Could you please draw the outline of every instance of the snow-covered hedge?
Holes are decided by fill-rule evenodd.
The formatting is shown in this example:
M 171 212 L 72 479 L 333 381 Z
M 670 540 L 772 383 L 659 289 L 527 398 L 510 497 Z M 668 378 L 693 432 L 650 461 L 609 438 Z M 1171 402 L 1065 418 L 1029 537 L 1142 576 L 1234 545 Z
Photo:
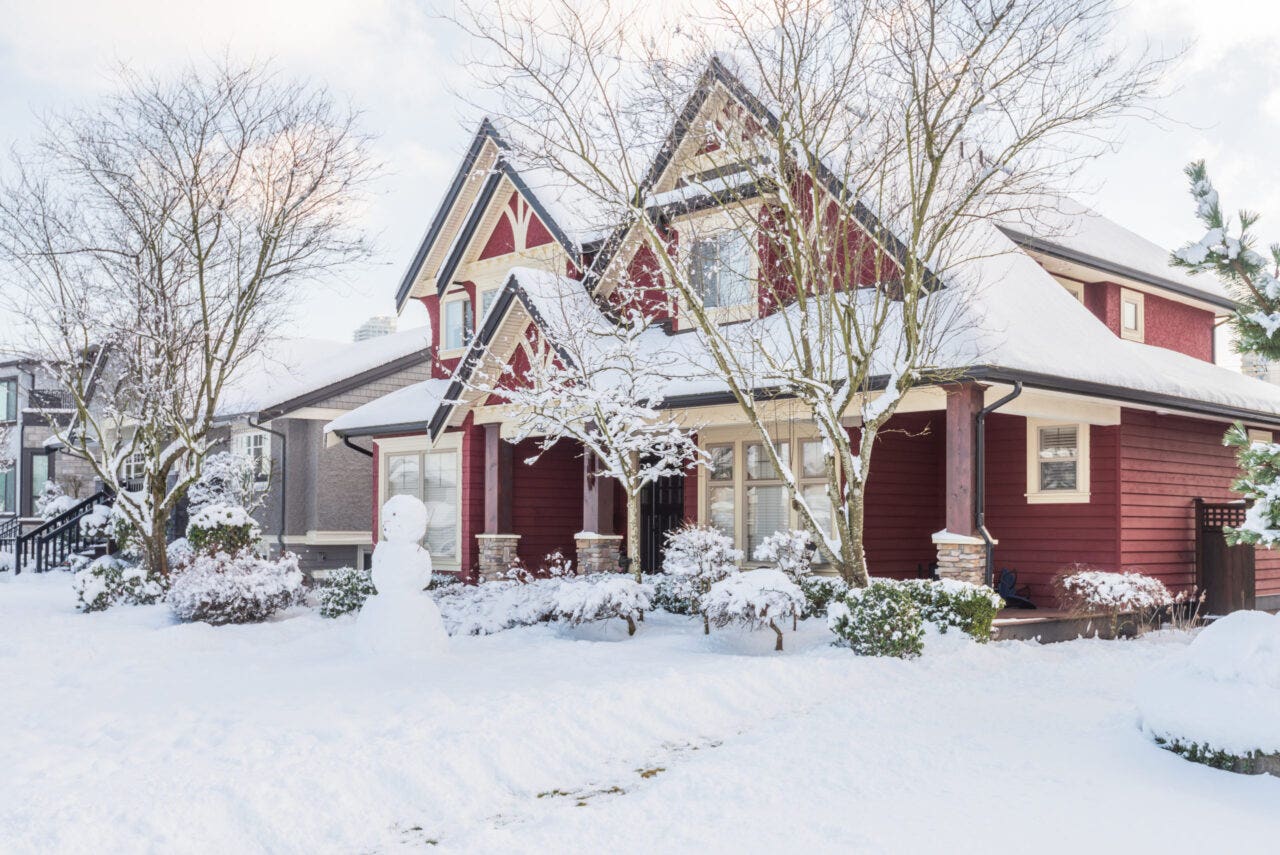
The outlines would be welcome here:
M 783 650 L 783 633 L 778 624 L 778 620 L 795 619 L 805 607 L 806 601 L 803 592 L 788 575 L 779 569 L 762 568 L 732 574 L 713 584 L 707 592 L 700 597 L 700 609 L 710 623 L 720 627 L 735 623 L 740 623 L 754 629 L 768 627 L 776 633 L 776 650 Z
M 343 567 L 332 572 L 324 585 L 319 591 L 320 612 L 323 617 L 332 618 L 359 611 L 367 599 L 377 593 L 369 570 L 349 567 Z
M 633 634 L 635 620 L 652 607 L 653 588 L 626 575 L 611 573 L 598 573 L 581 576 L 536 578 L 527 582 L 509 581 L 486 582 L 479 585 L 455 585 L 432 591 L 450 635 L 486 635 L 521 626 L 527 626 L 559 620 L 574 625 L 597 620 L 624 619 Z
M 259 622 L 276 612 L 302 601 L 305 586 L 296 555 L 287 552 L 275 560 L 262 559 L 247 548 L 234 554 L 220 553 L 197 553 L 189 563 L 175 571 L 166 599 L 177 617 L 185 621 L 203 621 L 214 625 Z
M 73 586 L 77 599 L 77 608 L 83 612 L 101 611 L 118 604 L 131 605 L 145 605 L 157 603 L 164 594 L 163 584 L 155 580 L 148 580 L 142 567 L 113 556 L 101 556 L 77 569 L 73 578 Z
M 260 537 L 260 528 L 257 522 L 242 506 L 223 504 L 210 504 L 200 508 L 190 515 L 187 530 L 187 538 L 194 551 L 201 552 L 235 554 L 257 542 Z
M 934 625 L 943 634 L 950 628 L 959 629 L 980 642 L 988 642 L 994 617 L 1005 604 L 1004 600 L 989 587 L 951 579 L 935 580 L 908 580 L 900 583 L 915 602 L 923 621 Z
M 1167 668 L 1147 676 L 1139 684 L 1137 698 L 1144 729 L 1156 742 L 1192 760 L 1238 771 L 1260 771 L 1263 764 L 1280 774 L 1280 616 L 1254 611 L 1238 611 L 1221 618 L 1199 632 L 1180 659 Z
M 905 658 L 917 656 L 923 651 L 923 620 L 914 599 L 905 587 L 890 580 L 876 579 L 864 588 L 852 588 L 841 598 L 828 606 L 828 626 L 837 637 L 837 644 L 848 646 L 858 655 L 890 656 Z
M 1133 624 L 1125 626 L 1125 631 L 1136 635 L 1155 622 L 1163 609 L 1174 603 L 1174 598 L 1161 581 L 1137 572 L 1114 572 L 1084 568 L 1074 568 L 1055 577 L 1052 584 L 1059 603 L 1063 608 L 1080 615 L 1103 615 L 1111 620 L 1113 636 L 1121 633 L 1121 616 L 1130 615 L 1134 617 Z

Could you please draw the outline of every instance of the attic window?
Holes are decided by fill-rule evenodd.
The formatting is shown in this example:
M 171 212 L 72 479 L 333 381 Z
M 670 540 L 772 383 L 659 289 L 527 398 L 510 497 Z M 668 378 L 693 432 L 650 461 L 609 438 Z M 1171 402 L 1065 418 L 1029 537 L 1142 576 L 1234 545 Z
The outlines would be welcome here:
M 1121 326 L 1120 333 L 1122 338 L 1140 342 L 1145 341 L 1144 318 L 1144 295 L 1140 292 L 1127 289 L 1121 289 Z
M 447 300 L 443 306 L 443 350 L 448 351 L 460 351 L 468 345 L 472 336 L 473 326 L 471 310 L 471 303 L 469 297 L 464 297 L 459 299 Z
M 751 243 L 746 234 L 733 230 L 695 239 L 690 249 L 690 274 L 693 286 L 698 292 L 706 308 L 713 309 L 743 306 L 753 301 L 753 255 Z
M 1027 440 L 1028 453 L 1027 498 L 1030 503 L 1087 503 L 1089 499 L 1089 425 L 1077 423 L 1049 423 L 1028 419 Z

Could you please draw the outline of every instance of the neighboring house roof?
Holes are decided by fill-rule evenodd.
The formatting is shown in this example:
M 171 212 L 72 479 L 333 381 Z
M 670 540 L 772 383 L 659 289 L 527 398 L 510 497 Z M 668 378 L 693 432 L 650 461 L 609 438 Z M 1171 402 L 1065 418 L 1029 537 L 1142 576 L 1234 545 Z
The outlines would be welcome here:
M 394 433 L 420 433 L 425 431 L 443 399 L 450 384 L 450 380 L 434 378 L 412 384 L 371 401 L 337 418 L 325 426 L 325 431 L 348 437 L 384 435 Z
M 409 367 L 425 364 L 430 356 L 431 332 L 428 327 L 419 327 L 355 343 L 310 339 L 285 339 L 278 342 L 270 350 L 246 362 L 224 390 L 218 412 L 220 418 L 250 415 L 263 419 L 277 418 Z
M 1037 214 L 1034 222 L 1012 222 L 1000 225 L 1001 230 L 1016 243 L 1026 249 L 1140 282 L 1174 293 L 1204 301 L 1224 310 L 1234 310 L 1236 304 L 1218 279 L 1211 275 L 1192 275 L 1183 269 L 1170 267 L 1170 251 L 1071 199 L 1060 199 Z

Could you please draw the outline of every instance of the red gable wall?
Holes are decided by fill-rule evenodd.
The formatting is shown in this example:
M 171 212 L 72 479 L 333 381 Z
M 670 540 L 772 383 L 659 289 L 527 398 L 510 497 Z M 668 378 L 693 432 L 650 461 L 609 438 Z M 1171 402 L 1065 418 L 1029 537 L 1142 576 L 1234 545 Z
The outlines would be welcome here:
M 1179 352 L 1206 361 L 1213 361 L 1214 313 L 1150 293 L 1144 293 L 1144 331 L 1145 343 Z M 1116 282 L 1085 283 L 1085 305 L 1118 337 L 1121 333 L 1120 287 Z

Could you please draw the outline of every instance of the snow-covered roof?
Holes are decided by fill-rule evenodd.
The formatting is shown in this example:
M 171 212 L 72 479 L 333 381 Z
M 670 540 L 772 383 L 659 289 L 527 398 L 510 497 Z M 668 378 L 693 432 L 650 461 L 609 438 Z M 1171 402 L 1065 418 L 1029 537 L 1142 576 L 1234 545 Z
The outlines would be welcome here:
M 1045 253 L 1208 301 L 1225 309 L 1234 305 L 1221 282 L 1211 275 L 1195 275 L 1169 265 L 1170 249 L 1161 246 L 1072 199 L 1061 198 L 1037 211 L 1033 222 L 1025 218 L 1001 224 L 1004 232 L 1029 250 L 1039 250 Z
M 245 362 L 225 389 L 221 399 L 218 415 L 224 418 L 247 414 L 259 414 L 270 411 L 273 418 L 283 415 L 292 402 L 397 362 L 420 356 L 425 363 L 431 342 L 431 329 L 423 326 L 353 343 L 314 339 L 280 339 L 266 351 Z
M 449 381 L 444 379 L 428 379 L 405 387 L 371 401 L 335 419 L 325 426 L 325 433 L 332 432 L 347 436 L 358 436 L 381 432 L 397 427 L 422 430 L 434 415 L 449 386 Z

